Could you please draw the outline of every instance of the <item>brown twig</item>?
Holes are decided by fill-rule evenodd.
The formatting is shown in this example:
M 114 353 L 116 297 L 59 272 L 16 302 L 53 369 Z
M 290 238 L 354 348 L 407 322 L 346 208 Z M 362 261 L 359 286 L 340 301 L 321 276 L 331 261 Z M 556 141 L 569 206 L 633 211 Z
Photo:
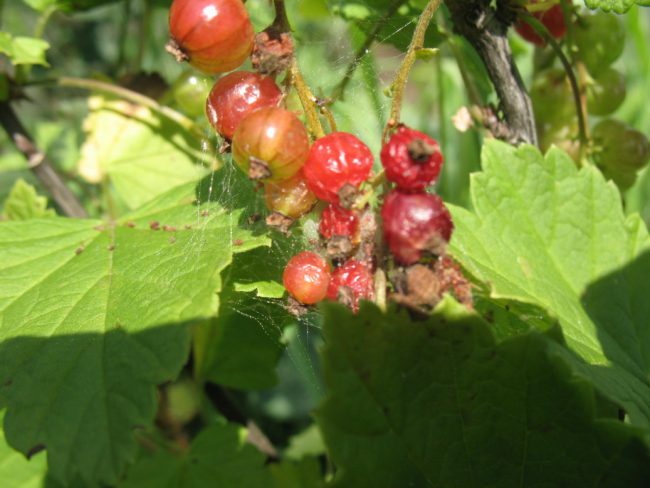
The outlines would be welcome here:
M 33 139 L 19 120 L 9 102 L 0 102 L 0 123 L 16 147 L 26 157 L 30 169 L 49 192 L 56 203 L 67 217 L 84 218 L 88 216 L 86 211 L 77 198 L 65 184 L 45 154 L 36 145 Z
M 509 142 L 518 143 L 524 142 L 537 145 L 537 136 L 531 100 L 527 92 L 513 58 L 507 37 L 507 31 L 508 25 L 498 18 L 497 13 L 488 2 L 481 0 L 446 0 L 456 31 L 467 39 L 478 53 L 487 69 L 488 73 L 498 95 L 505 118 L 510 130 Z

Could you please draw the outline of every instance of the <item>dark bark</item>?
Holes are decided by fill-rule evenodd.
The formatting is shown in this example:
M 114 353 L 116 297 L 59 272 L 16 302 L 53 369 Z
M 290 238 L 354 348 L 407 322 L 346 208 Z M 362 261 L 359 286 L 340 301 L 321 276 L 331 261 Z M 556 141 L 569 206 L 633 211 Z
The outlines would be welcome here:
M 512 17 L 501 2 L 497 2 L 497 8 L 491 7 L 489 0 L 446 0 L 454 25 L 455 31 L 467 39 L 477 52 L 483 61 L 500 100 L 503 113 L 510 132 L 507 138 L 510 143 L 525 143 L 537 144 L 537 137 L 531 101 L 513 59 L 507 37 L 507 29 Z
M 37 177 L 66 216 L 81 218 L 87 217 L 87 213 L 77 198 L 65 184 L 45 155 L 37 146 L 16 115 L 9 102 L 0 102 L 0 123 L 16 147 L 26 157 L 29 168 Z

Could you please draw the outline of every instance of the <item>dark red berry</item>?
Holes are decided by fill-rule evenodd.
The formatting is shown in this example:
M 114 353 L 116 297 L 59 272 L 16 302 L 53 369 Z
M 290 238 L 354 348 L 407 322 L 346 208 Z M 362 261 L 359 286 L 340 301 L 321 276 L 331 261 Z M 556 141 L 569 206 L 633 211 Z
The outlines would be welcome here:
M 316 197 L 308 188 L 301 171 L 297 174 L 288 180 L 280 181 L 275 183 L 271 182 L 267 183 L 264 187 L 265 197 L 265 203 L 269 209 L 291 218 L 296 219 L 309 212 L 316 202 Z
M 333 271 L 327 293 L 327 298 L 331 300 L 336 300 L 341 302 L 352 308 L 356 312 L 358 309 L 358 304 L 360 299 L 366 299 L 371 300 L 374 294 L 374 284 L 373 275 L 369 268 L 362 262 L 354 260 L 350 260 Z
M 254 39 L 254 30 L 242 0 L 174 0 L 170 8 L 169 23 L 171 39 L 167 49 L 181 61 L 187 61 L 195 67 L 207 73 L 214 73 L 231 71 L 241 65 L 251 53 Z
M 326 239 L 330 239 L 335 236 L 339 236 L 348 237 L 351 242 L 358 242 L 359 238 L 359 220 L 355 212 L 341 207 L 334 204 L 330 204 L 323 211 L 320 218 L 319 231 L 322 236 Z
M 426 252 L 438 255 L 443 254 L 453 230 L 453 225 L 450 214 L 439 196 L 423 193 L 411 194 L 393 190 L 385 198 L 381 213 L 385 240 L 396 261 L 405 265 L 409 265 L 418 261 Z
M 563 38 L 567 31 L 567 27 L 561 5 L 557 4 L 547 10 L 542 12 L 536 12 L 532 14 L 535 17 L 546 27 L 551 35 L 556 39 Z M 519 35 L 528 41 L 536 45 L 541 46 L 545 45 L 545 40 L 536 32 L 534 28 L 524 21 L 520 20 L 515 25 L 515 29 Z M 537 0 L 535 0 L 531 3 L 537 3 Z
M 270 77 L 247 71 L 236 71 L 221 78 L 213 85 L 206 102 L 206 113 L 210 122 L 217 132 L 227 139 L 231 139 L 237 127 L 245 116 L 260 108 L 277 106 L 282 97 L 282 93 L 274 80 Z
M 283 282 L 285 287 L 289 294 L 299 302 L 305 304 L 314 304 L 320 302 L 326 297 L 331 276 L 329 267 L 326 261 L 316 253 L 304 251 L 291 258 L 285 268 L 283 275 Z
M 381 150 L 381 160 L 388 180 L 395 183 L 400 190 L 420 192 L 437 179 L 443 163 L 443 157 L 436 141 L 423 133 L 401 125 Z
M 373 156 L 370 150 L 365 144 L 352 134 L 341 132 L 334 132 L 314 142 L 304 167 L 304 174 L 308 185 L 319 199 L 332 203 L 340 203 L 339 196 L 339 191 L 345 186 L 355 189 L 359 187 L 362 182 L 366 180 L 372 168 L 373 162 Z
M 301 169 L 309 153 L 309 136 L 303 124 L 292 112 L 276 107 L 269 107 L 260 109 L 249 114 L 241 122 L 234 133 L 232 141 L 232 149 L 233 159 L 244 172 L 248 174 L 251 179 L 277 182 L 291 178 Z

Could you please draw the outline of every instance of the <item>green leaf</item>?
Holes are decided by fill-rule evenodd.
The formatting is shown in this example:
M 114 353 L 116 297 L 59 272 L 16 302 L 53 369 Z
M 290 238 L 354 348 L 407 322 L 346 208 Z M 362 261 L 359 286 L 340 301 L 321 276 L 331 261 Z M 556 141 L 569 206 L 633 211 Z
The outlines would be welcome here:
M 38 195 L 35 188 L 27 183 L 22 178 L 17 180 L 4 203 L 2 216 L 6 220 L 27 220 L 33 218 L 43 218 L 56 215 L 55 211 L 47 208 L 47 198 Z
M 496 344 L 486 323 L 447 298 L 428 320 L 412 322 L 405 313 L 382 313 L 372 304 L 364 304 L 357 315 L 334 303 L 323 307 L 326 345 L 322 355 L 329 394 L 316 416 L 337 471 L 333 486 L 430 487 L 496 488 L 544 486 L 616 487 L 623 486 L 644 487 L 650 483 L 650 457 L 637 431 L 619 421 L 594 418 L 594 393 L 588 383 L 571 373 L 564 362 L 546 353 L 549 339 L 534 331 Z
M 281 339 L 283 327 L 290 319 L 282 301 L 275 299 L 284 295 L 284 288 L 272 279 L 281 276 L 282 268 L 286 262 L 279 246 L 279 240 L 274 240 L 272 248 L 261 248 L 238 256 L 225 273 L 224 286 L 220 299 L 223 305 L 218 316 L 196 328 L 194 339 L 195 371 L 198 378 L 226 386 L 243 389 L 260 389 L 272 387 L 277 382 L 276 365 L 284 349 Z
M 60 9 L 68 12 L 76 10 L 85 10 L 111 3 L 115 3 L 120 0 L 22 0 L 28 5 L 34 9 L 42 12 L 47 9 L 55 6 Z
M 0 32 L 0 54 L 4 54 L 8 56 L 13 65 L 18 65 L 25 64 L 29 65 L 33 64 L 37 64 L 45 66 L 49 66 L 45 58 L 45 52 L 50 48 L 49 43 L 41 39 L 19 36 L 14 38 L 9 32 Z
M 619 193 L 612 183 L 606 183 L 599 171 L 591 167 L 577 170 L 571 159 L 559 149 L 553 149 L 544 157 L 533 147 L 523 146 L 518 149 L 492 140 L 483 149 L 483 172 L 472 176 L 471 190 L 474 213 L 460 208 L 452 208 L 456 229 L 451 244 L 451 252 L 476 279 L 489 285 L 493 299 L 510 299 L 534 304 L 558 319 L 569 347 L 591 366 L 587 367 L 574 360 L 575 366 L 588 376 L 603 394 L 625 408 L 634 424 L 648 427 L 650 422 L 650 332 L 647 326 L 650 313 L 650 279 L 649 241 L 647 230 L 637 216 L 624 217 Z
M 237 226 L 238 214 L 226 211 L 221 205 L 210 202 L 197 206 L 194 183 L 172 190 L 140 210 L 112 224 L 99 221 L 56 218 L 0 223 L 0 406 L 8 406 L 4 430 L 10 444 L 24 453 L 45 445 L 52 474 L 64 482 L 79 474 L 86 481 L 114 483 L 136 451 L 133 429 L 150 424 L 156 410 L 155 385 L 174 378 L 187 358 L 190 335 L 183 322 L 213 315 L 217 310 L 222 271 L 231 263 L 233 254 L 268 244 L 266 236 L 255 236 Z
M 315 424 L 313 424 L 303 431 L 291 437 L 289 444 L 284 453 L 285 457 L 292 460 L 299 460 L 309 456 L 319 456 L 325 454 L 325 448 L 320 431 Z
M 270 469 L 274 482 L 274 488 L 318 488 L 324 486 L 324 481 L 321 474 L 321 468 L 318 459 L 314 458 L 305 458 L 297 462 L 286 460 L 279 464 L 274 464 L 270 465 Z
M 41 453 L 36 454 L 29 460 L 21 453 L 14 450 L 6 443 L 2 426 L 4 416 L 4 412 L 0 412 L 0 478 L 4 486 L 10 487 L 31 488 L 41 488 L 44 484 L 47 468 L 45 454 Z
M 633 5 L 646 6 L 650 6 L 650 0 L 585 0 L 586 6 L 592 9 L 600 9 L 606 12 L 614 12 L 621 14 L 627 12 Z
M 245 429 L 231 424 L 214 424 L 201 432 L 193 441 L 188 451 L 179 455 L 166 452 L 160 452 L 143 458 L 131 468 L 125 481 L 118 486 L 122 488 L 193 488 L 216 487 L 267 488 L 271 485 L 270 473 L 265 469 L 265 457 L 245 440 L 247 433 Z
M 138 106 L 122 100 L 112 100 L 97 96 L 89 97 L 90 114 L 83 125 L 88 135 L 81 149 L 81 158 L 78 165 L 80 175 L 90 182 L 97 183 L 109 178 L 118 196 L 132 210 L 174 187 L 200 178 L 207 171 L 199 165 L 210 156 L 206 153 L 202 153 L 195 137 L 179 128 L 177 124 L 152 112 L 146 107 Z
M 275 281 L 259 281 L 261 282 L 243 283 L 235 283 L 234 287 L 234 291 L 239 292 L 255 292 L 257 297 L 264 298 L 273 298 L 278 299 L 283 297 L 286 291 L 283 285 Z

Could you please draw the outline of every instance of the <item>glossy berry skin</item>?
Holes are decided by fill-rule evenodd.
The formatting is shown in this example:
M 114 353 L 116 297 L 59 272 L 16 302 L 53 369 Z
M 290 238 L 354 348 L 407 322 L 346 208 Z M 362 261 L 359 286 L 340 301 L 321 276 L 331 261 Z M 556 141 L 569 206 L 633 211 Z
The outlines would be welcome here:
M 353 243 L 359 241 L 359 220 L 357 216 L 353 211 L 346 209 L 334 204 L 330 204 L 322 212 L 319 225 L 319 233 L 326 239 L 330 239 L 335 236 L 339 236 L 348 237 Z
M 348 305 L 356 312 L 358 308 L 359 299 L 364 299 L 371 300 L 374 294 L 374 282 L 373 275 L 369 268 L 363 263 L 359 261 L 351 259 L 333 271 L 327 293 L 327 298 L 331 300 L 337 301 L 342 298 L 344 302 L 349 301 Z M 346 287 L 348 290 L 341 290 L 341 287 Z M 344 293 L 348 293 L 347 297 Z
M 650 142 L 645 134 L 628 126 L 621 122 L 613 119 L 604 119 L 594 126 L 592 133 L 592 137 L 594 144 L 597 148 L 594 158 L 600 166 L 608 169 L 611 173 L 634 172 L 644 167 L 650 158 Z
M 415 264 L 426 252 L 441 255 L 451 237 L 453 226 L 450 214 L 439 196 L 424 193 L 412 194 L 393 190 L 385 198 L 381 213 L 383 224 L 384 237 L 391 252 L 398 263 L 405 265 Z
M 620 57 L 623 51 L 626 35 L 617 15 L 601 12 L 590 15 L 586 15 L 581 18 L 573 32 L 575 44 L 578 49 L 578 57 L 585 65 L 591 76 L 598 76 Z
M 387 179 L 396 184 L 399 189 L 404 191 L 421 192 L 430 184 L 436 181 L 444 161 L 437 142 L 424 133 L 411 129 L 405 126 L 400 126 L 383 147 L 380 155 Z
M 319 199 L 332 203 L 339 203 L 339 191 L 344 185 L 349 184 L 356 188 L 368 177 L 373 165 L 373 156 L 369 148 L 354 135 L 343 132 L 335 132 L 321 138 L 313 144 L 303 170 L 307 183 L 310 188 Z
M 626 96 L 626 85 L 624 76 L 618 71 L 612 68 L 607 68 L 595 78 L 587 86 L 587 107 L 590 114 L 600 116 L 609 115 L 618 109 L 623 102 Z
M 536 18 L 547 28 L 549 32 L 555 39 L 559 39 L 565 36 L 567 31 L 567 26 L 564 17 L 561 5 L 557 4 L 545 11 L 531 14 Z M 515 29 L 520 36 L 526 40 L 536 45 L 541 46 L 545 46 L 545 40 L 536 32 L 534 28 L 524 21 L 518 21 L 515 25 Z M 536 1 L 531 3 L 538 3 Z
M 171 88 L 171 93 L 176 104 L 184 113 L 192 117 L 198 117 L 203 113 L 205 100 L 208 95 L 212 82 L 211 78 L 196 73 L 191 71 L 187 71 L 181 75 L 173 84 Z
M 265 200 L 266 206 L 271 210 L 291 218 L 296 219 L 308 213 L 317 201 L 316 196 L 309 190 L 301 171 L 291 178 L 274 183 L 270 182 L 264 186 Z
M 563 69 L 552 68 L 544 71 L 536 75 L 530 90 L 530 95 L 534 110 L 538 132 L 543 132 L 554 131 L 560 126 L 564 126 L 569 121 L 576 117 L 573 95 L 569 81 Z
M 254 37 L 254 30 L 242 0 L 174 0 L 170 8 L 169 17 L 170 37 L 192 66 L 209 74 L 230 71 L 241 65 L 252 52 Z
M 215 83 L 208 96 L 205 107 L 206 114 L 211 124 L 219 134 L 228 139 L 232 139 L 235 131 L 240 122 L 249 114 L 258 109 L 268 107 L 277 107 L 282 97 L 282 93 L 274 80 L 270 77 L 247 71 L 236 71 L 221 78 Z
M 301 121 L 292 112 L 276 107 L 269 107 L 260 109 L 247 115 L 241 122 L 234 133 L 232 141 L 232 149 L 233 159 L 244 172 L 255 179 L 277 182 L 291 178 L 300 171 L 309 153 L 309 137 L 307 131 Z M 251 158 L 261 161 L 267 166 L 270 174 L 265 176 L 253 176 L 249 173 Z
M 328 265 L 324 259 L 317 254 L 309 251 L 304 251 L 292 257 L 286 266 L 283 275 L 283 282 L 286 289 L 292 297 L 302 304 L 310 305 L 320 302 L 326 297 L 330 281 L 331 273 Z

